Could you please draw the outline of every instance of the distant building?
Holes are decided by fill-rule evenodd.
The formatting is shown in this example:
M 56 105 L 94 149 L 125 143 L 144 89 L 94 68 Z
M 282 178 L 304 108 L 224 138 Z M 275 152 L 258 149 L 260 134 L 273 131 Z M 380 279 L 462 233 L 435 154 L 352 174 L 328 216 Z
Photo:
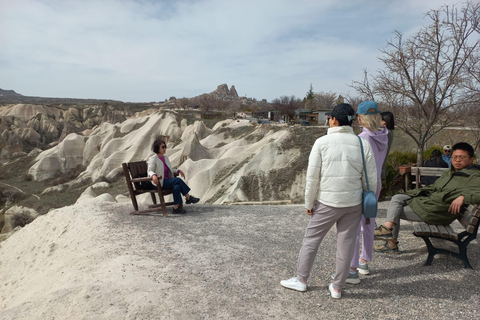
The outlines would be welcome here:
M 316 111 L 311 110 L 307 109 L 298 109 L 296 110 L 295 111 L 295 115 L 293 121 L 297 123 L 303 123 L 307 121 L 309 124 L 314 125 L 325 125 L 327 117 L 324 114 L 331 111 L 331 109 L 324 109 Z

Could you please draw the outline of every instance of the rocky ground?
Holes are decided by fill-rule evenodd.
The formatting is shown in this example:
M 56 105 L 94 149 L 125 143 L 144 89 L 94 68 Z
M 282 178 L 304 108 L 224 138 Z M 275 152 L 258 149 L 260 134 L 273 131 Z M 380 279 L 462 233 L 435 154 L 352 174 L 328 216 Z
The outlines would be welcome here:
M 461 262 L 451 257 L 437 257 L 431 267 L 422 266 L 427 256 L 423 240 L 413 237 L 411 224 L 403 224 L 400 239 L 401 255 L 376 254 L 371 266 L 372 274 L 364 277 L 358 286 L 347 285 L 341 300 L 330 299 L 327 289 L 335 261 L 335 229 L 330 231 L 321 246 L 306 293 L 301 293 L 285 289 L 279 285 L 279 281 L 293 276 L 298 252 L 308 218 L 301 206 L 222 206 L 192 205 L 187 207 L 188 213 L 164 218 L 160 215 L 130 216 L 131 205 L 127 203 L 105 203 L 95 206 L 85 204 L 58 209 L 40 217 L 0 244 L 0 319 L 281 319 L 475 319 L 480 311 L 479 275 L 480 265 L 480 248 L 477 240 L 469 245 L 469 256 L 475 270 L 464 269 Z M 378 221 L 383 222 L 385 203 L 383 203 Z

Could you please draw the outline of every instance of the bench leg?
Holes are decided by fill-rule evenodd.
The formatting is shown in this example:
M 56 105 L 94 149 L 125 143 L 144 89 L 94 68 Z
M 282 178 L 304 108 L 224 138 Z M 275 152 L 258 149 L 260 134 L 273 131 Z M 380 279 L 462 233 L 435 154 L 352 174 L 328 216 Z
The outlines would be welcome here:
M 473 268 L 469 262 L 467 254 L 467 247 L 463 242 L 459 241 L 457 243 L 459 250 L 459 254 L 458 258 L 464 263 L 464 267 L 467 268 L 473 269 Z
M 469 262 L 467 254 L 467 244 L 459 240 L 455 242 L 458 247 L 459 253 L 454 252 L 447 250 L 434 247 L 430 240 L 428 236 L 420 236 L 425 242 L 427 246 L 428 250 L 428 256 L 425 265 L 428 266 L 432 265 L 433 259 L 436 254 L 442 254 L 449 255 L 453 257 L 457 258 L 463 262 L 465 268 L 474 269 Z
M 420 237 L 423 239 L 427 246 L 428 250 L 428 255 L 427 260 L 425 264 L 426 266 L 430 266 L 432 264 L 434 256 L 438 253 L 437 249 L 433 246 L 429 238 L 424 236 Z

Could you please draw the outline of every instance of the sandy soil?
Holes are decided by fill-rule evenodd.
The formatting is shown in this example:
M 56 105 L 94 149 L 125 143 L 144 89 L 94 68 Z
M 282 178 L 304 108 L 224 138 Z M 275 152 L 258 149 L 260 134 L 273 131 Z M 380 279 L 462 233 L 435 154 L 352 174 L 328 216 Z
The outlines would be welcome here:
M 298 252 L 308 219 L 301 206 L 213 206 L 199 205 L 187 206 L 188 214 L 163 218 L 159 215 L 143 216 L 129 216 L 130 204 L 104 203 L 100 205 L 80 205 L 57 209 L 38 219 L 0 244 L 0 319 L 261 319 L 414 319 L 475 319 L 480 311 L 480 246 L 476 240 L 469 247 L 469 256 L 475 270 L 464 269 L 461 262 L 451 257 L 439 256 L 431 267 L 425 267 L 426 248 L 422 240 L 414 237 L 409 223 L 402 226 L 400 248 L 403 253 L 396 255 L 377 254 L 371 265 L 372 275 L 363 277 L 360 285 L 346 287 L 341 300 L 330 299 L 327 289 L 334 266 L 335 246 L 335 229 L 331 230 L 323 242 L 313 269 L 307 292 L 301 293 L 281 288 L 279 281 L 293 276 Z M 380 211 L 379 223 L 383 222 L 384 210 Z

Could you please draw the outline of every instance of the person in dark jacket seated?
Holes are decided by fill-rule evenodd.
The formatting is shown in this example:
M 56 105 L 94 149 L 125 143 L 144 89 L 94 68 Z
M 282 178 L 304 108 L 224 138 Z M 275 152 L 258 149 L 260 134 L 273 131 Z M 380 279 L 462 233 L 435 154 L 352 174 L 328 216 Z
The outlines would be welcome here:
M 420 188 L 408 191 L 404 194 L 398 194 L 393 197 L 389 205 L 385 224 L 378 227 L 374 233 L 375 240 L 387 240 L 384 246 L 375 246 L 374 250 L 380 252 L 398 253 L 398 238 L 400 227 L 400 219 L 425 222 L 429 224 L 434 224 L 447 225 L 458 218 L 465 205 L 476 204 L 480 204 L 480 165 L 473 164 L 474 158 L 474 149 L 470 144 L 463 142 L 454 145 L 452 149 L 452 165 L 450 169 L 445 171 L 433 184 L 424 188 Z
M 427 167 L 448 168 L 448 164 L 442 159 L 442 154 L 440 150 L 436 149 L 432 151 L 432 152 L 429 159 L 425 160 L 424 165 L 422 166 Z M 420 182 L 422 186 L 422 187 L 433 184 L 439 177 L 431 176 L 421 176 L 421 178 Z

